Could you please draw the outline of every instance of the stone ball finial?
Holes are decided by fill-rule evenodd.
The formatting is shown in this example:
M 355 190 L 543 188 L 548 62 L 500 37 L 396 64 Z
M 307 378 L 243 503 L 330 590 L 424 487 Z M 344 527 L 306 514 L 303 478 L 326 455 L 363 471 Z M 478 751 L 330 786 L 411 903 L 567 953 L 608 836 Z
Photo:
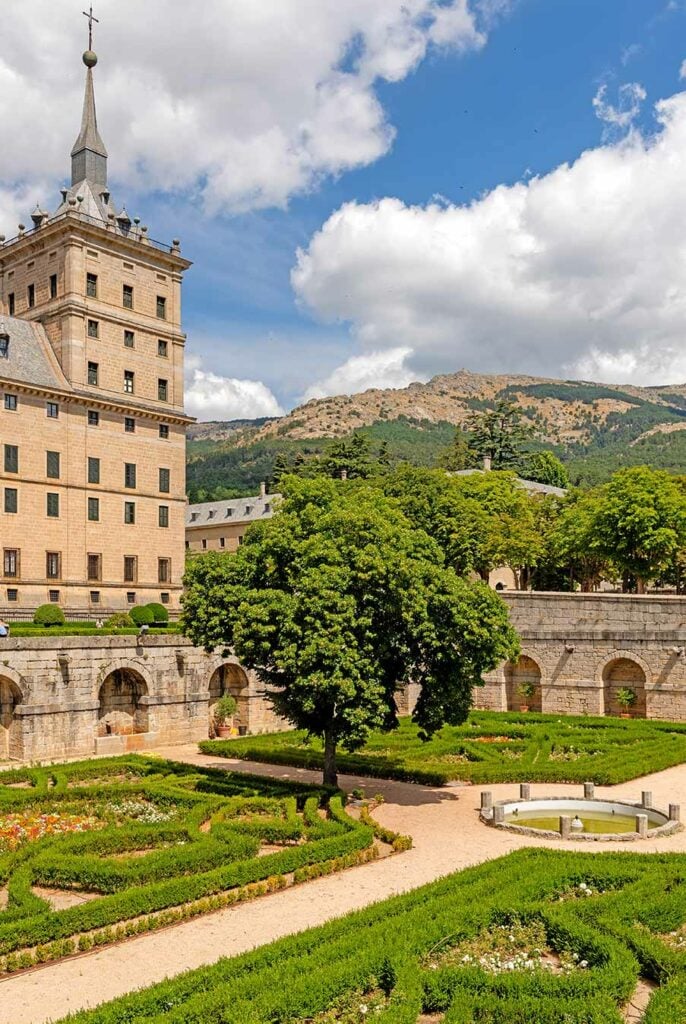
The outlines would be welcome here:
M 97 54 L 91 50 L 86 50 L 82 56 L 83 63 L 89 68 L 93 68 L 97 64 L 98 60 Z

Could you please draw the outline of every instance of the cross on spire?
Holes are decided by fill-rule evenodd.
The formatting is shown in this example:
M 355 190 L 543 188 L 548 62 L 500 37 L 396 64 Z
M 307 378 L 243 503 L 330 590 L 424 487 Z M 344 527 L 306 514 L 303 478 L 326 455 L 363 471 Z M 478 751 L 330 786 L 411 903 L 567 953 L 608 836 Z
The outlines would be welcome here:
M 82 12 L 85 17 L 87 17 L 89 25 L 89 44 L 88 46 L 89 50 L 92 50 L 92 42 L 93 26 L 93 22 L 99 23 L 99 19 L 93 15 L 93 9 L 91 4 L 88 12 Z

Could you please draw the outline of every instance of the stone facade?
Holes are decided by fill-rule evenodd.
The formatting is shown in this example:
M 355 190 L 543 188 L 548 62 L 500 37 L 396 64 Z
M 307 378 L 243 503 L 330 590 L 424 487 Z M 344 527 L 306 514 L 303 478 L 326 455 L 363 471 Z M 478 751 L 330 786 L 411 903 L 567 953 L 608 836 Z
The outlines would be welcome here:
M 236 697 L 238 705 L 234 723 L 240 730 L 255 733 L 278 730 L 286 726 L 274 713 L 255 674 L 242 668 L 235 658 L 204 654 L 183 637 L 48 637 L 35 639 L 0 639 L 0 757 L 29 761 L 66 756 L 87 756 L 97 753 L 117 753 L 162 745 L 202 740 L 212 734 L 211 712 L 214 702 L 226 691 Z
M 0 240 L 0 617 L 26 619 L 39 604 L 52 601 L 69 611 L 100 614 L 153 600 L 178 609 L 184 565 L 185 466 L 184 363 L 185 336 L 181 324 L 181 281 L 190 262 L 181 256 L 178 239 L 167 246 L 151 241 L 146 229 L 114 205 L 107 184 L 106 152 L 97 132 L 91 65 L 88 69 L 82 130 L 72 155 L 72 181 L 53 217 L 37 209 L 32 216 L 34 226 L 8 241 Z
M 622 712 L 615 695 L 620 688 L 631 688 L 638 698 L 630 714 L 641 717 L 686 721 L 686 598 L 671 596 L 643 596 L 608 594 L 580 594 L 507 592 L 502 595 L 509 607 L 513 624 L 521 636 L 521 657 L 518 665 L 503 665 L 486 677 L 484 687 L 475 689 L 475 703 L 478 708 L 499 710 L 518 709 L 522 703 L 545 713 L 602 715 Z M 534 684 L 534 695 L 528 699 L 518 693 L 519 685 L 529 682 Z

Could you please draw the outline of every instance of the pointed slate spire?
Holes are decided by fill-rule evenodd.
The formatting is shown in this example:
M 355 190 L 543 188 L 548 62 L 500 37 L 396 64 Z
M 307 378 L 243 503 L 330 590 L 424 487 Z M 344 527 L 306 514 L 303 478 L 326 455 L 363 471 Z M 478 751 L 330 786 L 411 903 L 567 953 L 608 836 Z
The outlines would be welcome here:
M 97 64 L 97 55 L 91 50 L 87 50 L 83 55 L 83 61 L 87 68 L 86 82 L 81 129 L 71 153 L 72 165 L 72 186 L 85 180 L 102 187 L 107 186 L 107 151 L 98 131 L 92 68 Z

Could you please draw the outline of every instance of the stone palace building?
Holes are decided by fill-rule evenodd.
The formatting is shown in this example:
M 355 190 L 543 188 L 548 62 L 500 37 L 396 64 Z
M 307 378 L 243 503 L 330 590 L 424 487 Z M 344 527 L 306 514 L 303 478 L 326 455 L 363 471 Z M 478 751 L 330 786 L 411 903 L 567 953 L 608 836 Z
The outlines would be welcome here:
M 62 189 L 61 202 L 52 215 L 36 207 L 29 230 L 20 223 L 17 236 L 0 244 L 0 617 L 30 617 L 32 608 L 53 601 L 69 612 L 102 613 L 153 600 L 178 609 L 184 563 L 185 476 L 184 335 L 181 325 L 181 282 L 190 262 L 181 256 L 179 240 L 165 246 L 150 239 L 148 229 L 115 202 L 108 184 L 107 151 L 98 130 L 93 77 L 97 56 L 90 49 L 82 56 L 87 69 L 81 128 L 71 154 L 71 187 Z

